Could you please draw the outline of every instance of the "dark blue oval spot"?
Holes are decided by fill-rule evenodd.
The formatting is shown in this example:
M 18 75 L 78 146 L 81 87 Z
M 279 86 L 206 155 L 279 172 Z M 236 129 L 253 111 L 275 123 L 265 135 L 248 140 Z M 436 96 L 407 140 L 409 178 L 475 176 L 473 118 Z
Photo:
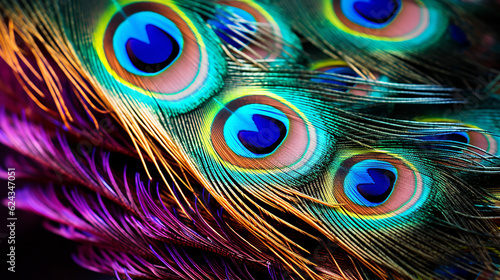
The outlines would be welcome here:
M 394 188 L 394 184 L 396 180 L 396 175 L 392 172 L 388 170 L 384 169 L 374 168 L 368 168 L 367 171 L 369 175 L 373 180 L 373 183 L 366 183 L 357 185 L 357 189 L 360 195 L 364 198 L 370 202 L 375 203 L 381 203 L 385 201 L 389 196 Z
M 433 135 L 421 137 L 420 139 L 424 140 L 433 141 L 452 141 L 456 142 L 465 143 L 465 144 L 469 143 L 469 139 L 467 133 L 463 132 L 453 132 L 451 133 L 446 133 Z
M 356 84 L 348 80 L 344 80 L 340 77 L 334 77 L 330 75 L 325 75 L 321 74 L 316 78 L 312 79 L 312 81 L 317 82 L 325 83 L 342 86 L 342 88 L 334 88 L 340 91 L 346 92 L 350 89 L 345 87 L 352 87 Z M 356 72 L 349 67 L 337 67 L 324 71 L 324 73 L 331 74 L 337 74 L 351 77 L 356 78 L 360 77 Z
M 180 50 L 179 44 L 174 37 L 162 29 L 154 25 L 150 24 L 146 26 L 146 31 L 148 36 L 149 42 L 145 42 L 134 38 L 129 39 L 126 44 L 126 50 L 132 64 L 139 70 L 148 73 L 156 73 L 162 71 L 176 59 L 179 54 Z
M 223 9 L 219 8 L 216 11 L 215 18 L 206 21 L 211 25 L 218 37 L 228 44 L 229 44 L 238 49 L 240 49 L 249 44 L 252 39 L 256 30 L 252 23 L 256 22 L 254 17 L 250 13 L 238 8 L 227 6 Z
M 361 0 L 355 2 L 353 7 L 357 13 L 367 20 L 376 23 L 380 24 L 385 23 L 393 19 L 397 13 L 400 7 L 399 1 L 395 0 Z
M 496 272 L 494 271 L 489 271 L 486 269 L 477 269 L 482 266 L 482 261 L 478 259 L 469 252 L 464 252 L 463 256 L 455 258 L 452 261 L 449 265 L 444 265 L 435 270 L 436 273 L 442 276 L 447 279 L 488 279 L 498 279 L 498 275 L 500 261 L 497 253 L 489 251 L 488 254 L 491 259 L 491 264 L 496 268 Z
M 284 123 L 278 120 L 268 116 L 256 114 L 251 117 L 257 127 L 257 131 L 242 130 L 238 132 L 238 138 L 245 148 L 246 148 L 251 152 L 259 155 L 272 153 L 283 141 L 287 134 L 287 129 Z
M 460 47 L 465 48 L 469 47 L 471 44 L 466 34 L 463 29 L 458 26 L 454 24 L 450 24 L 449 27 L 449 31 L 452 38 Z
M 449 133 L 444 133 L 419 137 L 419 139 L 428 141 L 432 141 L 436 142 L 441 141 L 450 141 L 467 144 L 470 142 L 468 134 L 465 132 L 451 132 Z M 456 151 L 460 151 L 460 148 L 456 147 L 449 147 L 450 150 Z M 421 148 L 428 149 L 434 149 L 435 147 L 427 145 L 426 145 Z

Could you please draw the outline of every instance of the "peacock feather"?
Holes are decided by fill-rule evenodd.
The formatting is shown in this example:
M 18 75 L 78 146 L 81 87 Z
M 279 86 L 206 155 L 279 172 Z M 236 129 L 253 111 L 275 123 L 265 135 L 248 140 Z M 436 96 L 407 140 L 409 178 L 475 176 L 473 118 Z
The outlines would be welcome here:
M 500 98 L 498 94 L 498 32 L 494 20 L 498 7 L 497 1 L 381 0 L 286 1 L 278 0 L 90 0 L 56 1 L 0 0 L 0 75 L 0 143 L 7 148 L 2 157 L 2 169 L 15 169 L 21 186 L 16 191 L 16 206 L 46 218 L 45 228 L 79 244 L 73 259 L 85 268 L 121 279 L 495 279 L 500 278 L 500 187 Z

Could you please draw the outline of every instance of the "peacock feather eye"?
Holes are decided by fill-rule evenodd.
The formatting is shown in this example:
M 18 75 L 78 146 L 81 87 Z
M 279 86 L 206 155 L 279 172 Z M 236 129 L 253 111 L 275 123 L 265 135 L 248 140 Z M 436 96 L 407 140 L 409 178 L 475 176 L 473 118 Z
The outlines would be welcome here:
M 118 27 L 113 36 L 113 49 L 117 59 L 121 66 L 131 73 L 138 75 L 146 75 L 157 74 L 163 71 L 177 60 L 181 55 L 183 47 L 183 39 L 182 34 L 178 27 L 171 21 L 160 14 L 148 11 L 136 13 L 126 18 Z
M 358 44 L 370 49 L 382 49 L 387 50 L 403 48 L 422 48 L 431 44 L 445 33 L 447 29 L 448 18 L 440 12 L 440 10 L 434 6 L 430 7 L 429 1 L 413 0 L 342 0 L 338 1 L 325 1 L 325 11 L 329 14 L 325 15 L 341 36 L 353 36 L 358 37 Z
M 423 122 L 434 122 L 455 123 L 465 129 L 471 129 L 471 131 L 453 131 L 435 134 L 422 137 L 419 139 L 430 141 L 447 141 L 459 143 L 467 145 L 465 153 L 467 157 L 474 155 L 487 156 L 491 155 L 496 156 L 500 155 L 499 144 L 499 140 L 498 136 L 489 134 L 481 128 L 464 120 L 445 118 L 419 118 L 418 121 Z M 457 148 L 450 145 L 449 150 L 457 150 Z M 480 161 L 479 157 L 476 161 Z
M 323 162 L 329 155 L 334 139 L 326 133 L 319 113 L 312 107 L 300 102 L 295 103 L 296 92 L 275 90 L 256 87 L 242 87 L 225 92 L 220 96 L 216 97 L 212 104 L 210 116 L 207 120 L 205 131 L 202 135 L 209 154 L 227 168 L 259 180 L 265 178 L 282 181 L 284 177 L 295 179 L 287 183 L 292 184 L 313 180 L 305 175 L 316 171 Z
M 498 279 L 500 275 L 500 261 L 499 254 L 493 250 L 489 250 L 487 253 L 492 260 L 492 264 L 496 269 L 492 272 L 493 271 L 482 270 L 478 272 L 474 270 L 472 271 L 463 267 L 463 265 L 458 264 L 467 264 L 472 265 L 477 264 L 478 261 L 476 256 L 475 256 L 469 251 L 463 250 L 461 257 L 455 257 L 452 264 L 447 267 L 443 266 L 436 269 L 437 274 L 446 278 L 463 279 L 485 280 L 492 279 Z
M 421 137 L 418 139 L 429 141 L 433 141 L 437 142 L 442 141 L 448 141 L 466 144 L 470 144 L 470 140 L 471 140 L 469 135 L 467 132 L 463 132 L 457 131 L 458 132 L 440 133 Z M 459 149 L 450 146 L 450 150 L 454 150 L 456 151 Z M 425 146 L 422 148 L 427 148 L 431 149 L 434 147 Z
M 226 0 L 216 1 L 217 5 L 214 16 L 207 21 L 223 43 L 239 51 L 238 55 L 248 59 L 265 59 L 270 61 L 279 58 L 284 58 L 295 59 L 299 56 L 301 49 L 300 41 L 280 14 L 272 7 L 256 1 L 246 0 L 242 1 Z M 275 65 L 281 63 L 271 62 Z
M 268 96 L 260 95 L 251 95 L 238 98 L 228 103 L 217 113 L 211 129 L 212 143 L 218 155 L 231 164 L 245 168 L 274 168 L 295 165 L 314 143 L 309 142 L 311 135 L 310 127 L 295 109 L 278 100 Z
M 376 97 L 383 96 L 384 89 L 381 87 L 368 84 L 363 80 L 366 83 L 358 83 L 357 79 L 361 79 L 361 76 L 349 66 L 346 62 L 339 60 L 326 59 L 313 62 L 309 69 L 323 73 L 325 74 L 318 74 L 317 77 L 311 79 L 311 81 L 326 84 L 332 85 L 332 89 L 343 92 L 348 92 L 353 95 L 358 96 L 371 96 Z M 374 73 L 374 75 L 377 81 L 387 82 L 390 80 L 387 76 Z
M 332 172 L 333 177 L 327 176 L 327 180 L 333 180 L 332 188 L 334 201 L 343 205 L 347 214 L 365 217 L 379 218 L 397 215 L 403 215 L 413 211 L 421 204 L 429 190 L 416 166 L 398 155 L 385 152 L 359 151 L 344 152 L 340 157 L 341 162 Z
M 343 14 L 352 22 L 364 27 L 377 29 L 385 27 L 391 23 L 402 9 L 402 0 L 341 0 L 341 9 Z
M 327 67 L 314 70 L 323 72 L 327 74 L 336 74 L 356 78 L 360 77 L 356 72 L 349 67 L 345 66 L 340 66 L 336 67 Z M 313 78 L 312 81 L 319 82 L 345 87 L 347 88 L 341 88 L 338 90 L 345 92 L 349 90 L 347 87 L 355 87 L 356 83 L 345 80 L 345 81 L 328 79 L 331 76 L 325 75 L 320 74 L 317 78 Z
M 462 49 L 465 49 L 471 46 L 471 43 L 467 35 L 463 29 L 459 26 L 453 23 L 450 23 L 449 28 L 448 26 L 449 33 L 454 42 L 458 44 Z
M 469 135 L 465 132 L 452 132 L 448 133 L 441 133 L 431 136 L 427 136 L 420 138 L 424 140 L 439 141 L 451 141 L 458 142 L 466 144 L 469 144 L 470 140 L 470 139 Z
M 226 5 L 222 5 L 222 7 L 217 7 L 216 10 L 215 19 L 208 20 L 207 22 L 212 25 L 216 33 L 220 39 L 234 47 L 240 49 L 249 44 L 253 37 L 256 31 L 256 19 L 248 12 L 242 9 Z
M 213 95 L 221 87 L 226 71 L 226 63 L 217 35 L 207 27 L 200 16 L 170 1 L 119 1 L 100 16 L 94 31 L 94 47 L 98 60 L 91 59 L 89 63 L 92 70 L 103 74 L 97 76 L 103 86 L 110 90 L 125 94 L 142 103 L 153 106 L 157 110 L 159 105 L 165 115 L 174 115 L 191 110 Z

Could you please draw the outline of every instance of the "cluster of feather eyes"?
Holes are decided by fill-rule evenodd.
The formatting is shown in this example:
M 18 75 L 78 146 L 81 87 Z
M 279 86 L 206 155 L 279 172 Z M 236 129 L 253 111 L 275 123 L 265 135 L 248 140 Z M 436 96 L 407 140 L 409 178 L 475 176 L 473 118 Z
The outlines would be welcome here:
M 56 1 L 0 0 L 0 144 L 5 152 L 0 157 L 1 169 L 15 169 L 22 186 L 17 192 L 17 206 L 45 217 L 48 230 L 81 244 L 73 259 L 85 268 L 122 279 L 363 279 L 495 279 L 500 277 L 500 186 L 500 103 L 499 88 L 500 50 L 497 14 L 500 10 L 499 1 L 433 0 L 95 0 Z

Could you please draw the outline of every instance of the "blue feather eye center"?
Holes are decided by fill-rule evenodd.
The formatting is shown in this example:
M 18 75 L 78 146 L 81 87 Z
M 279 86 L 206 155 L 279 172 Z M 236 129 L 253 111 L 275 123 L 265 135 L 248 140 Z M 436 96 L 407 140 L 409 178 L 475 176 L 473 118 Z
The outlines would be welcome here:
M 118 27 L 113 37 L 113 46 L 116 57 L 122 67 L 131 73 L 143 76 L 155 75 L 165 70 L 178 59 L 182 52 L 183 44 L 183 37 L 181 32 L 177 26 L 171 21 L 162 15 L 148 11 L 142 11 L 134 14 L 126 18 Z
M 279 110 L 269 105 L 255 104 L 250 104 L 241 107 L 234 111 L 227 120 L 224 126 L 224 137 L 227 144 L 235 154 L 250 158 L 254 158 L 263 157 L 273 153 L 283 142 L 288 134 L 290 122 L 287 116 Z
M 340 77 L 336 77 L 329 75 L 320 74 L 317 78 L 312 79 L 312 81 L 317 82 L 326 83 L 334 85 L 342 86 L 342 88 L 335 89 L 341 91 L 346 92 L 350 89 L 346 87 L 354 87 L 355 83 L 351 81 L 344 80 Z M 324 73 L 331 74 L 336 74 L 356 78 L 360 77 L 356 72 L 349 67 L 335 67 L 330 69 L 323 71 Z
M 469 135 L 465 132 L 452 132 L 450 133 L 445 133 L 427 136 L 425 136 L 421 138 L 422 140 L 435 141 L 449 141 L 458 142 L 466 144 L 470 143 L 470 139 Z
M 217 8 L 215 18 L 207 21 L 213 28 L 218 37 L 228 44 L 240 50 L 250 43 L 256 30 L 253 23 L 256 22 L 255 18 L 245 10 L 230 6 L 223 5 L 223 8 Z
M 370 168 L 366 171 L 373 180 L 373 183 L 366 183 L 357 185 L 357 190 L 361 196 L 370 202 L 375 203 L 381 203 L 387 199 L 393 188 L 395 180 L 395 174 L 390 171 L 383 169 L 374 168 Z
M 149 73 L 154 73 L 162 71 L 165 68 L 179 55 L 179 45 L 175 39 L 168 33 L 154 25 L 146 25 L 147 34 L 150 42 L 146 42 L 133 38 L 129 39 L 126 44 L 127 53 L 132 63 L 138 70 Z
M 451 132 L 449 133 L 443 133 L 439 134 L 420 137 L 420 139 L 433 142 L 445 141 L 449 141 L 461 143 L 466 144 L 470 144 L 470 138 L 467 132 Z M 425 145 L 421 148 L 428 149 L 434 149 L 435 147 L 429 145 Z M 460 148 L 450 146 L 449 149 L 455 151 L 460 151 Z
M 464 265 L 465 264 L 471 267 L 481 262 L 478 259 L 468 251 L 464 251 L 462 256 L 454 258 L 453 262 L 448 265 L 444 265 L 435 270 L 438 274 L 444 276 L 445 278 L 464 279 L 484 280 L 487 279 L 497 279 L 500 274 L 500 260 L 498 254 L 493 252 L 488 251 L 488 255 L 491 257 L 492 263 L 498 270 L 490 272 L 486 271 L 471 271 L 465 268 Z
M 341 4 L 341 8 L 344 15 L 351 21 L 359 25 L 369 28 L 373 28 L 377 29 L 386 27 L 398 14 L 402 6 L 401 0 L 343 0 Z
M 464 30 L 458 26 L 454 24 L 450 24 L 449 27 L 449 31 L 452 38 L 457 44 L 463 48 L 466 48 L 470 46 L 471 44 Z
M 373 207 L 383 204 L 390 196 L 394 189 L 398 173 L 396 168 L 391 164 L 387 162 L 376 160 L 364 160 L 352 166 L 344 180 L 344 190 L 348 198 L 355 203 L 362 206 Z
M 251 152 L 259 155 L 271 153 L 280 145 L 286 136 L 287 130 L 285 124 L 277 119 L 268 116 L 256 114 L 252 116 L 252 118 L 256 126 L 258 131 L 254 131 L 242 130 L 238 132 L 238 138 L 243 145 Z

